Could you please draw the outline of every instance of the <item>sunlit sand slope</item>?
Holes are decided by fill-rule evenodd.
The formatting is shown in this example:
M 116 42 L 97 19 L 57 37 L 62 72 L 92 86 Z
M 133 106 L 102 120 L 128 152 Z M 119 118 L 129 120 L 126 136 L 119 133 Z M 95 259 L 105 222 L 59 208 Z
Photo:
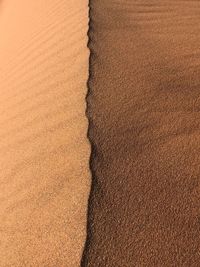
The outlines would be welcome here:
M 87 45 L 88 3 L 84 0 L 36 0 L 32 1 L 22 0 L 0 1 L 0 267 L 12 266 L 17 267 L 27 266 L 78 267 L 80 260 L 85 239 L 86 212 L 90 178 L 88 164 L 90 149 L 86 136 L 87 132 L 87 120 L 85 116 L 85 97 L 87 89 L 86 83 L 88 75 L 88 52 Z
M 91 7 L 90 46 L 92 54 L 91 61 L 90 94 L 88 98 L 90 122 L 91 120 L 90 138 L 93 144 L 93 158 L 92 165 L 94 181 L 90 202 L 89 215 L 89 235 L 82 266 L 99 267 L 131 267 L 152 266 L 177 267 L 200 266 L 200 112 L 200 1 L 160 0 L 161 1 L 137 0 L 100 0 L 92 0 Z

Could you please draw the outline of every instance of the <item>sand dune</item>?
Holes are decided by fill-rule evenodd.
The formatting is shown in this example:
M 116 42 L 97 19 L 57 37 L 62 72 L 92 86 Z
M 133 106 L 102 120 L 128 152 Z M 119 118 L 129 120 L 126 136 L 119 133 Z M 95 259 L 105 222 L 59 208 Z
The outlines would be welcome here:
M 89 133 L 93 148 L 92 168 L 94 179 L 90 200 L 87 245 L 84 255 L 82 266 L 100 267 L 163 266 L 199 266 L 200 262 L 200 159 L 199 155 L 200 143 L 199 131 L 200 127 L 200 66 L 199 49 L 200 35 L 199 29 L 200 13 L 200 1 L 176 1 L 164 0 L 160 1 L 132 0 L 123 1 L 119 0 L 92 0 L 91 5 L 90 48 L 92 53 L 91 60 L 90 93 L 88 97 L 89 118 L 91 127 Z
M 74 267 L 79 266 L 86 233 L 85 227 L 87 203 L 90 181 L 90 177 L 88 164 L 90 151 L 90 147 L 86 137 L 88 124 L 85 115 L 85 97 L 87 89 L 86 83 L 88 76 L 88 58 L 87 39 L 88 17 L 88 2 L 84 0 L 53 0 L 49 1 L 41 0 L 28 1 L 24 0 L 0 1 L 0 130 L 0 266 L 28 266 L 64 266 Z

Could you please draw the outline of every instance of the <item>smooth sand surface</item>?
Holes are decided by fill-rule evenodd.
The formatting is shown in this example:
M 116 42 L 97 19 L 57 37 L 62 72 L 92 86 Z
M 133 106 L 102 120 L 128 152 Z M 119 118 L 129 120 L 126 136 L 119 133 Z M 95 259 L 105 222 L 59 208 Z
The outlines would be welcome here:
M 91 126 L 89 134 L 93 145 L 93 153 L 92 168 L 94 179 L 90 201 L 88 229 L 88 239 L 82 266 L 93 267 L 133 267 L 150 266 L 179 267 L 200 266 L 200 112 L 200 1 L 177 1 L 121 0 L 90 0 L 91 10 L 90 45 L 92 54 L 91 58 L 90 93 L 88 100 L 89 115 Z
M 0 163 L 0 267 L 37 266 L 44 267 L 79 267 L 86 234 L 86 216 L 87 204 L 90 182 L 89 162 L 90 146 L 86 136 L 87 134 L 88 122 L 85 116 L 85 97 L 87 90 L 86 84 L 88 77 L 88 60 L 89 52 L 87 48 L 88 13 L 88 2 L 84 0 L 14 0 L 0 2 Z

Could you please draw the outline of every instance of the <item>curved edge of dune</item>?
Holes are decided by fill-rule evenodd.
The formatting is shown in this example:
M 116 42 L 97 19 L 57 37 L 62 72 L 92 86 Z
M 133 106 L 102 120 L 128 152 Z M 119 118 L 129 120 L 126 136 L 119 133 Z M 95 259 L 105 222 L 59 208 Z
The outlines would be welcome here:
M 91 149 L 90 159 L 89 160 L 89 164 L 91 175 L 91 183 L 89 196 L 88 201 L 87 222 L 87 234 L 85 243 L 81 260 L 81 267 L 86 267 L 89 263 L 88 254 L 91 244 L 92 234 L 91 229 L 91 225 L 93 222 L 92 216 L 93 214 L 93 206 L 92 208 L 93 199 L 95 196 L 94 192 L 97 187 L 97 182 L 96 175 L 95 171 L 93 167 L 93 162 L 94 162 L 97 149 L 93 137 L 92 133 L 93 129 L 93 124 L 92 119 L 91 108 L 90 103 L 92 95 L 92 87 L 90 83 L 92 78 L 93 69 L 92 68 L 93 59 L 95 55 L 91 45 L 92 39 L 93 26 L 92 15 L 92 8 L 91 4 L 92 0 L 89 0 L 88 6 L 89 12 L 88 32 L 87 34 L 88 38 L 89 60 L 88 79 L 87 84 L 88 92 L 87 90 L 86 101 L 86 114 L 88 121 L 88 128 L 87 137 L 89 141 Z

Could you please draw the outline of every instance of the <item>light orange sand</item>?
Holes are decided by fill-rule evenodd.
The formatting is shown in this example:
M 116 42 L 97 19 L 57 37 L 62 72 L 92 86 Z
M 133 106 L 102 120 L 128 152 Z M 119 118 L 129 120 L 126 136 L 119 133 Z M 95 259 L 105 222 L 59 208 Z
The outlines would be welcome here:
M 0 1 L 0 266 L 26 267 L 31 266 L 74 267 L 79 265 L 86 234 L 86 216 L 87 202 L 90 183 L 90 177 L 88 164 L 90 151 L 90 147 L 86 136 L 88 124 L 85 114 L 85 96 L 87 89 L 86 83 L 88 75 L 88 56 L 89 52 L 87 48 L 88 6 L 87 0 L 36 0 L 32 1 L 22 0 Z

